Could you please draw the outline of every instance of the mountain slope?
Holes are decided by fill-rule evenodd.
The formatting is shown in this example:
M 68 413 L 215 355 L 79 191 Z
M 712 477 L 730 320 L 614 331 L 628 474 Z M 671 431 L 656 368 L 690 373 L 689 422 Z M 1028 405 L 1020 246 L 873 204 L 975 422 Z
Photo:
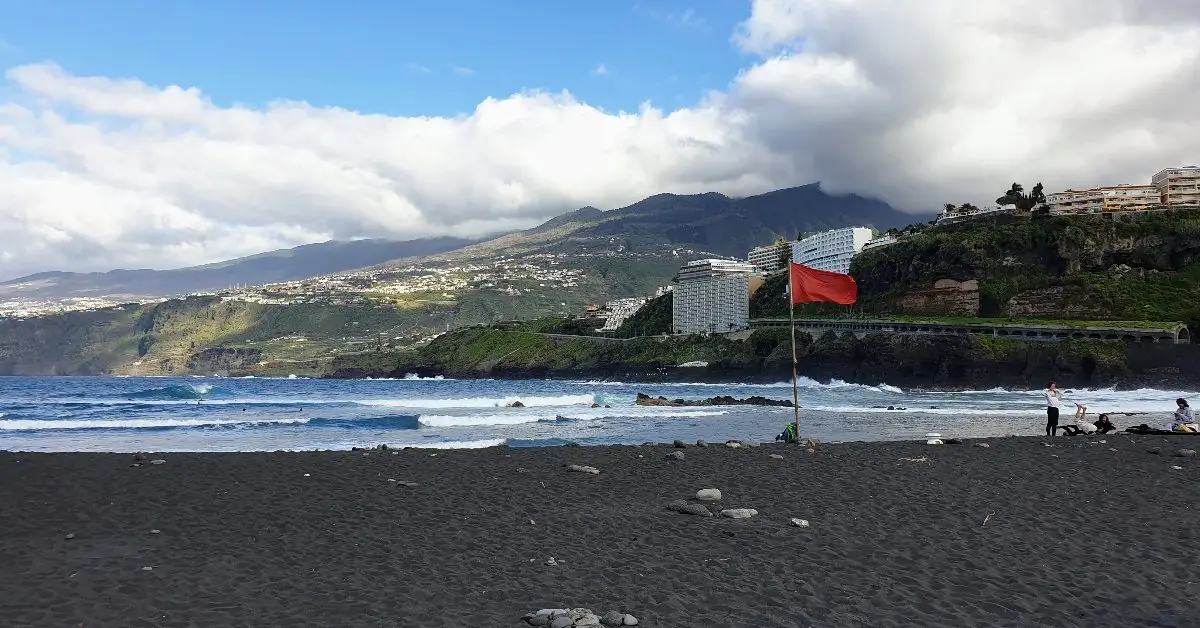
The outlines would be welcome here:
M 21 297 L 43 299 L 111 295 L 131 298 L 166 296 L 223 289 L 233 284 L 255 285 L 300 279 L 365 267 L 400 258 L 425 256 L 459 248 L 475 241 L 451 237 L 404 241 L 370 239 L 347 241 L 333 241 L 268 252 L 218 263 L 172 270 L 116 270 L 100 273 L 46 272 L 0 283 L 0 299 Z

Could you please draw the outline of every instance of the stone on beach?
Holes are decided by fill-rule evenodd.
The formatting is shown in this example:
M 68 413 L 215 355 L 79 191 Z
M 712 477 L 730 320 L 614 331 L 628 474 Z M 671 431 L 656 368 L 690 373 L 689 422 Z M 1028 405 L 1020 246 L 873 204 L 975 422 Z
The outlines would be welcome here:
M 770 459 L 782 460 L 786 458 L 782 455 L 778 454 L 770 454 Z
M 735 509 L 726 509 L 720 511 L 720 515 L 724 517 L 736 519 L 745 519 L 750 518 L 758 514 L 758 511 L 754 509 L 744 508 L 739 508 Z
M 683 514 L 687 514 L 705 517 L 712 517 L 713 513 L 709 509 L 702 505 L 697 503 L 684 500 L 676 500 L 667 505 L 667 509 Z
M 669 459 L 678 460 L 685 460 L 685 454 L 680 451 L 676 451 L 666 454 L 665 458 Z
M 150 464 L 154 465 L 158 465 L 165 464 L 167 460 L 163 459 L 156 459 L 150 461 Z
M 572 472 L 586 473 L 595 475 L 600 473 L 599 469 L 595 467 L 583 465 L 571 464 L 566 466 L 567 471 Z
M 1174 454 L 1178 457 L 1196 457 L 1196 451 L 1192 449 L 1180 449 Z
M 702 440 L 697 440 L 696 445 L 696 447 L 701 448 L 703 448 L 708 447 L 708 443 L 706 441 Z
M 978 442 L 980 443 L 976 443 L 972 446 L 979 448 L 990 448 L 990 444 L 989 444 L 985 442 Z
M 790 521 L 793 526 L 797 527 L 801 527 L 805 528 L 810 527 L 810 523 L 807 519 L 793 518 Z
M 725 445 L 728 448 L 741 448 L 742 446 L 740 441 L 731 440 L 726 442 Z
M 720 490 L 715 488 L 708 488 L 706 489 L 700 489 L 696 494 L 696 499 L 703 501 L 708 501 L 710 502 L 722 500 L 722 494 Z
M 680 449 L 682 449 L 687 448 L 687 444 L 680 440 L 675 440 L 673 443 L 673 447 Z

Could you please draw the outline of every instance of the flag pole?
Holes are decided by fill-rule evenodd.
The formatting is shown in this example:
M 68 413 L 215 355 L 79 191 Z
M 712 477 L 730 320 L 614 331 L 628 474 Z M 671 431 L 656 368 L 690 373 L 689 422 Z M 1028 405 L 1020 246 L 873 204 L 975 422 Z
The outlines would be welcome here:
M 788 286 L 789 316 L 792 356 L 793 396 L 794 418 L 796 429 L 796 434 L 797 442 L 799 442 L 800 434 L 799 414 L 798 405 L 798 390 L 797 357 L 795 327 L 794 316 L 794 290 L 793 281 L 792 262 L 789 262 L 788 273 Z

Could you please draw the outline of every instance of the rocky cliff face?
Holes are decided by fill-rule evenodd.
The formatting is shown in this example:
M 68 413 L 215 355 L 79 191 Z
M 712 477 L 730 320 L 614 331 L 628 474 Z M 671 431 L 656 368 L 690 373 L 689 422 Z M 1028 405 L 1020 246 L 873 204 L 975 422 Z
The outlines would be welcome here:
M 1200 320 L 1200 210 L 1153 213 L 1117 220 L 1096 216 L 1025 218 L 1012 217 L 929 229 L 896 244 L 864 252 L 855 259 L 852 272 L 860 286 L 860 302 L 867 311 L 937 315 L 962 315 L 973 310 L 974 297 L 964 290 L 951 291 L 952 282 L 978 281 L 978 315 L 1092 319 L 1180 321 L 1195 325 Z

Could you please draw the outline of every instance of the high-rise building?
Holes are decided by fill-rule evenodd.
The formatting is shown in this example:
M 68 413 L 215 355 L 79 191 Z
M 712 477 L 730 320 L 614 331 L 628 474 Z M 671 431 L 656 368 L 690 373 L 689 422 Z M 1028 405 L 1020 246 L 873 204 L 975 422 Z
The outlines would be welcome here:
M 1200 205 L 1200 166 L 1186 166 L 1188 167 L 1167 168 L 1152 176 L 1152 184 L 1159 195 L 1161 204 L 1169 206 L 1192 205 Z
M 672 293 L 673 318 L 672 327 L 676 333 L 723 333 L 743 330 L 748 327 L 749 313 L 750 279 L 758 272 L 752 264 L 738 261 L 715 259 L 705 259 L 687 263 L 681 268 Z
M 785 241 L 766 246 L 757 247 L 750 250 L 746 260 L 763 272 L 770 274 L 784 270 L 787 262 L 790 258 L 791 242 Z
M 850 227 L 827 231 L 806 237 L 792 244 L 792 261 L 816 269 L 848 274 L 853 256 L 860 252 L 866 244 L 872 240 L 873 234 L 871 229 L 864 227 Z

